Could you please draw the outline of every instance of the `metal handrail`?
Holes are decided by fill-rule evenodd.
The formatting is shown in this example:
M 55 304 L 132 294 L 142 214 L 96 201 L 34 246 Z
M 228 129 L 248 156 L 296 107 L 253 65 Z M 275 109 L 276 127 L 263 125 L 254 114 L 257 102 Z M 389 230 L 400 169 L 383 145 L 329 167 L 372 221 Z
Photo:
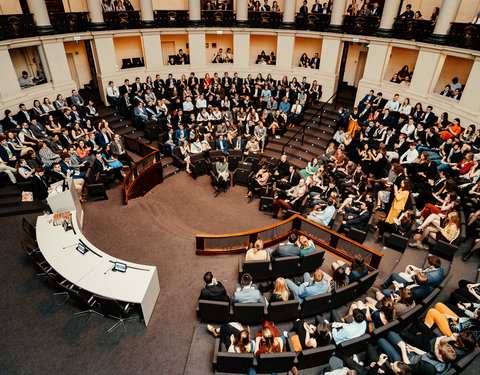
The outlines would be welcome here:
M 330 98 L 326 100 L 322 106 L 313 114 L 312 114 L 308 120 L 304 119 L 304 123 L 303 127 L 299 128 L 295 134 L 283 145 L 282 150 L 282 156 L 285 152 L 285 148 L 301 131 L 302 133 L 302 137 L 301 144 L 303 147 L 304 141 L 305 129 L 308 122 L 314 118 L 320 111 L 320 115 L 319 118 L 320 118 L 319 122 L 320 126 L 322 121 L 323 115 L 323 110 L 325 106 L 333 97 L 337 95 L 338 91 L 336 91 Z

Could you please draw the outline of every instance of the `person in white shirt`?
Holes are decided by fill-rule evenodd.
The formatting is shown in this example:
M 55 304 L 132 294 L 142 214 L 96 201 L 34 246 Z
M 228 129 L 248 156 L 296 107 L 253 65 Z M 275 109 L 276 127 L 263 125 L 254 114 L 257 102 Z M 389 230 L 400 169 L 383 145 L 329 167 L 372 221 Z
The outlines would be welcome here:
M 410 115 L 412 111 L 412 107 L 411 107 L 409 98 L 405 98 L 403 103 L 402 104 L 400 108 L 399 113 L 402 114 L 409 116 Z
M 203 95 L 200 95 L 196 101 L 196 105 L 195 105 L 197 109 L 202 110 L 202 109 L 207 107 L 207 103 Z
M 291 107 L 290 114 L 289 113 L 290 122 L 291 122 L 289 126 L 292 127 L 294 127 L 297 123 L 299 121 L 302 110 L 303 109 L 301 105 L 300 104 L 299 100 L 296 100 L 295 104 Z
M 194 107 L 190 97 L 187 97 L 183 104 L 183 111 L 188 114 L 191 113 L 193 113 Z
M 400 163 L 404 165 L 405 164 L 410 164 L 415 163 L 418 157 L 419 157 L 419 153 L 416 149 L 416 142 L 412 142 L 409 146 L 409 150 L 406 151 L 400 158 Z
M 340 144 L 344 142 L 345 138 L 344 128 L 343 127 L 339 127 L 338 131 L 334 134 L 333 139 Z
M 393 111 L 398 112 L 400 107 L 400 103 L 398 102 L 399 94 L 395 94 L 392 100 L 388 101 L 385 107 L 385 109 L 390 109 L 390 111 Z
M 409 117 L 408 123 L 407 123 L 401 128 L 400 133 L 405 134 L 408 138 L 415 130 L 416 126 L 415 126 L 413 117 Z
M 454 77 L 452 80 L 452 83 L 450 85 L 451 90 L 453 93 L 456 89 L 461 90 L 462 86 L 462 85 L 459 81 L 458 77 Z
M 205 123 L 209 121 L 209 116 L 208 112 L 207 112 L 205 107 L 204 106 L 198 114 L 197 117 L 197 123 Z
M 107 97 L 107 101 L 109 102 L 112 107 L 118 107 L 118 101 L 120 94 L 119 90 L 118 89 L 115 85 L 113 81 L 109 81 L 109 84 L 106 90 Z

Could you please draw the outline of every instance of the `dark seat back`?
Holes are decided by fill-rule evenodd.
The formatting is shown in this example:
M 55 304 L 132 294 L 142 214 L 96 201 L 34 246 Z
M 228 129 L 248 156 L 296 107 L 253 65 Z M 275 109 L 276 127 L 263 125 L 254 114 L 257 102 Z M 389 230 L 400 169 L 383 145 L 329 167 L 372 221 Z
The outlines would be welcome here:
M 374 339 L 377 340 L 380 338 L 385 337 L 388 333 L 389 331 L 394 330 L 392 331 L 397 331 L 397 327 L 399 326 L 399 321 L 397 320 L 393 320 L 393 321 L 381 327 L 377 328 L 375 328 L 371 334 Z
M 413 309 L 409 310 L 409 311 L 398 318 L 399 322 L 398 330 L 404 329 L 405 328 L 421 315 L 422 312 L 424 307 L 420 304 L 417 304 Z
M 295 352 L 283 352 L 279 353 L 262 353 L 258 359 L 257 373 L 285 372 L 287 372 L 292 368 L 295 358 Z
M 323 365 L 328 363 L 330 358 L 335 350 L 335 345 L 326 345 L 328 346 L 323 346 L 315 348 L 310 348 L 303 351 L 299 353 L 298 358 L 298 368 L 301 369 L 309 368 Z
M 430 253 L 439 256 L 440 258 L 448 260 L 448 261 L 452 261 L 455 254 L 458 249 L 458 247 L 456 244 L 450 243 L 440 240 L 441 241 L 436 241 Z
M 263 322 L 265 318 L 265 307 L 264 303 L 235 303 L 233 307 L 233 320 L 240 323 L 245 324 L 259 324 Z
M 366 292 L 367 290 L 371 288 L 375 281 L 380 271 L 376 270 L 371 272 L 370 272 L 359 280 L 358 281 L 358 285 L 357 289 L 355 293 L 355 296 L 359 296 Z
M 211 163 L 216 163 L 217 161 L 221 161 L 223 155 L 221 150 L 210 150 L 209 155 L 209 156 Z
M 327 293 L 319 295 L 306 297 L 303 301 L 300 316 L 302 318 L 312 316 L 319 314 L 329 309 L 329 304 L 332 294 L 330 293 Z
M 469 366 L 469 365 L 480 353 L 480 348 L 477 347 L 474 351 L 468 354 L 464 357 L 454 363 L 454 368 L 457 369 L 458 373 L 460 373 Z M 478 367 L 477 370 L 478 372 Z
M 395 250 L 399 251 L 403 253 L 405 250 L 408 244 L 409 238 L 393 233 L 389 235 L 385 245 L 386 246 Z
M 225 350 L 224 346 L 221 342 L 220 338 L 215 338 L 215 346 L 213 362 L 213 366 L 215 370 L 219 372 L 232 373 L 246 373 L 248 369 L 254 366 L 254 357 L 253 353 L 232 353 Z
M 207 170 L 207 166 L 206 161 L 202 153 L 198 153 L 198 154 L 191 155 L 190 159 L 192 164 L 192 171 L 196 176 L 206 173 Z
M 123 317 L 127 315 L 129 310 L 123 306 L 116 300 L 101 296 L 97 295 L 94 295 L 95 300 L 97 301 L 104 315 L 107 315 L 117 317 Z
M 338 354 L 349 356 L 363 351 L 371 338 L 370 334 L 366 333 L 359 337 L 349 340 L 345 341 L 341 343 L 337 346 L 337 350 Z
M 318 251 L 317 249 L 317 251 L 307 254 L 300 258 L 300 266 L 298 272 L 300 274 L 302 274 L 306 272 L 311 272 L 315 271 L 318 267 L 321 267 L 324 261 L 324 257 L 325 253 L 324 251 Z
M 437 287 L 438 288 L 433 289 L 433 291 L 425 298 L 421 301 L 421 304 L 425 307 L 423 308 L 428 309 L 430 305 L 439 294 L 441 291 L 441 289 Z
M 352 240 L 361 244 L 363 244 L 363 243 L 365 240 L 367 233 L 366 231 L 357 229 L 355 228 L 350 228 L 348 232 L 348 238 L 352 239 Z
M 290 321 L 294 320 L 298 317 L 299 311 L 299 301 L 295 299 L 295 300 L 277 302 L 273 302 L 269 304 L 268 311 L 268 320 L 273 322 Z
M 274 280 L 278 277 L 288 277 L 296 275 L 298 269 L 298 265 L 300 258 L 299 256 L 293 256 L 289 257 L 281 257 L 275 258 L 272 262 L 272 268 L 271 276 Z
M 333 293 L 332 294 L 332 298 L 330 304 L 330 308 L 333 309 L 347 304 L 347 302 L 351 301 L 352 298 L 355 294 L 356 289 L 358 285 L 358 282 L 354 282 L 352 283 L 347 285 L 339 289 Z
M 199 318 L 203 321 L 210 322 L 226 323 L 230 321 L 230 306 L 229 302 L 204 300 L 200 299 L 198 303 L 199 303 L 198 314 Z
M 269 279 L 269 274 L 270 260 L 254 260 L 252 261 L 245 261 L 243 264 L 243 269 L 242 274 L 247 273 L 252 276 L 254 282 L 265 281 Z

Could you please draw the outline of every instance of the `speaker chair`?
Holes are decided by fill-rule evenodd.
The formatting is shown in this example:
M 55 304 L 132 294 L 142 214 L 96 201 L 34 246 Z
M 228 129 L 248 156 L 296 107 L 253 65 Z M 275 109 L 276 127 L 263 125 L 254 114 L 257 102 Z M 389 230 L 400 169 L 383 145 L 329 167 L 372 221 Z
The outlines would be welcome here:
M 226 301 L 216 301 L 199 299 L 198 304 L 197 315 L 202 321 L 209 322 L 228 323 L 230 320 L 230 303 Z
M 191 170 L 193 175 L 196 176 L 202 175 L 206 173 L 207 171 L 207 164 L 205 159 L 202 153 L 197 153 L 199 154 L 194 154 L 190 156 L 191 166 Z
M 213 357 L 213 366 L 216 371 L 220 372 L 229 373 L 241 373 L 245 374 L 249 368 L 254 368 L 254 357 L 253 353 L 234 353 L 228 352 L 222 343 L 218 336 L 215 340 L 214 354 Z
M 233 321 L 235 321 L 244 324 L 259 324 L 263 322 L 267 313 L 266 305 L 263 303 L 235 303 L 233 306 Z
M 260 197 L 259 206 L 259 211 L 264 211 L 271 212 L 272 210 L 272 206 L 274 199 L 273 197 L 263 196 Z
M 94 295 L 95 300 L 97 300 L 100 307 L 103 313 L 116 320 L 117 322 L 107 330 L 108 334 L 120 325 L 122 325 L 126 333 L 127 331 L 125 324 L 126 321 L 135 320 L 139 319 L 139 316 L 131 317 L 128 316 L 132 309 L 132 305 L 129 303 L 122 305 L 119 301 L 98 295 Z
M 235 183 L 237 183 L 243 185 L 248 185 L 249 179 L 250 174 L 252 170 L 252 165 L 251 163 L 243 162 L 239 162 L 238 168 L 236 170 L 234 176 L 235 174 Z

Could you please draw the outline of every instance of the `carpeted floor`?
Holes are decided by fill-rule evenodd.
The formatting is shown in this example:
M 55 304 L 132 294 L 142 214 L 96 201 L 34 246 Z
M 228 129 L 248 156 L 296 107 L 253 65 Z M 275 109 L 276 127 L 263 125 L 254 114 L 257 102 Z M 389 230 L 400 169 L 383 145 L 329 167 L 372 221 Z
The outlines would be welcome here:
M 36 276 L 35 268 L 22 252 L 20 242 L 24 237 L 21 227 L 21 217 L 0 219 L 0 235 L 4 259 L 0 264 L 0 280 L 2 287 L 3 322 L 0 328 L 0 374 L 112 374 L 212 374 L 213 338 L 207 334 L 204 324 L 198 323 L 195 314 L 196 301 L 203 284 L 202 275 L 210 269 L 232 294 L 237 272 L 238 256 L 199 257 L 194 254 L 194 233 L 232 233 L 264 227 L 276 222 L 258 210 L 258 200 L 247 203 L 245 187 L 235 187 L 215 198 L 211 190 L 209 177 L 204 176 L 195 181 L 183 172 L 169 179 L 142 198 L 130 201 L 129 206 L 122 205 L 118 188 L 109 192 L 109 200 L 84 204 L 85 222 L 84 233 L 91 242 L 106 252 L 129 261 L 157 266 L 161 291 L 148 328 L 135 321 L 127 323 L 128 334 L 119 329 L 108 335 L 106 331 L 114 322 L 108 318 L 94 317 L 85 325 L 84 318 L 72 316 L 80 309 L 69 301 L 61 306 L 56 306 L 60 298 L 52 295 L 56 290 L 44 277 Z M 452 289 L 459 277 L 476 278 L 476 259 L 464 263 L 457 256 L 453 263 L 456 271 L 448 288 Z M 384 248 L 385 256 L 380 269 L 380 281 L 397 266 L 403 254 Z M 378 249 L 370 235 L 365 245 Z M 28 220 L 36 221 L 33 214 Z M 314 374 L 310 370 L 301 374 Z M 413 262 L 416 255 L 411 255 Z

